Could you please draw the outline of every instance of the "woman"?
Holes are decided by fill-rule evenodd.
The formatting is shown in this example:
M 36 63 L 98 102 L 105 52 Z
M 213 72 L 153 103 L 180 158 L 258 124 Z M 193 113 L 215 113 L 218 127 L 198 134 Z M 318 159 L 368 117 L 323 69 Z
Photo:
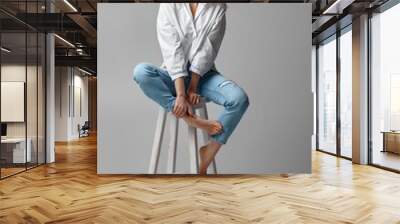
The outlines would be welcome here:
M 178 117 L 183 119 L 190 125 L 207 131 L 211 137 L 210 141 L 204 146 L 200 148 L 200 162 L 199 173 L 203 175 L 221 147 L 225 144 L 248 107 L 249 103 L 246 93 L 234 82 L 226 79 L 216 70 L 214 63 L 225 32 L 226 18 L 225 19 L 226 4 L 220 3 L 162 3 L 160 7 L 157 20 L 157 34 L 164 62 L 161 68 L 150 64 L 142 63 L 137 65 L 134 70 L 134 80 L 138 83 L 144 94 Z M 207 120 L 199 118 L 192 113 L 191 105 L 199 103 L 201 96 L 225 108 L 217 120 Z

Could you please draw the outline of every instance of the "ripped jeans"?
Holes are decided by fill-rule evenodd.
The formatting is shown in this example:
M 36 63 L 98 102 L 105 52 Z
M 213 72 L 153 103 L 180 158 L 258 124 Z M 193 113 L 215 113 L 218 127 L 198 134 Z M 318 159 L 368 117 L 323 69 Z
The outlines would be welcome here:
M 233 81 L 225 79 L 222 75 L 215 71 L 209 71 L 200 78 L 198 89 L 198 94 L 199 94 L 206 99 L 224 107 L 224 109 L 219 116 L 217 120 L 223 125 L 223 131 L 217 134 L 210 137 L 221 144 L 225 144 L 235 129 L 249 105 L 248 97 L 244 90 Z M 168 111 L 172 111 L 174 106 L 176 93 L 174 86 L 174 83 L 166 70 L 150 64 L 142 63 L 136 66 L 133 73 L 133 78 L 138 84 L 144 93 L 144 94 L 163 107 Z M 187 88 L 190 82 L 190 76 L 184 77 L 185 87 Z

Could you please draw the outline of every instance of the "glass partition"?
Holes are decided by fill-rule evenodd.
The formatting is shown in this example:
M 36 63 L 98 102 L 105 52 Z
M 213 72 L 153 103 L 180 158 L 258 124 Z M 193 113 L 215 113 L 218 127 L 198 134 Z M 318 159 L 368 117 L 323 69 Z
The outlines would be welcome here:
M 46 96 L 45 97 L 46 91 L 46 83 L 45 85 L 46 79 L 45 73 L 46 59 L 46 41 L 45 34 L 41 33 L 38 33 L 38 62 L 37 67 L 38 71 L 37 80 L 37 104 L 38 102 L 37 109 L 37 126 L 38 130 L 37 137 L 37 145 L 38 149 L 37 152 L 38 154 L 37 161 L 39 165 L 45 163 L 46 155 L 45 146 L 45 124 L 46 124 L 45 120 L 46 110 L 45 106 L 46 106 L 45 102 Z
M 31 151 L 30 155 L 31 157 L 30 161 L 27 164 L 28 169 L 37 165 L 38 155 L 38 143 L 37 139 L 38 129 L 38 106 L 38 101 L 37 103 L 38 93 L 37 83 L 38 77 L 38 47 L 37 49 L 38 41 L 38 36 L 36 32 L 30 32 L 30 30 L 27 34 L 27 75 L 26 73 L 27 81 L 26 80 L 27 90 L 26 107 L 27 115 L 27 141 L 28 145 L 27 150 Z
M 0 91 L 1 95 L 0 100 L 1 141 L 0 148 L 0 177 L 1 179 L 39 165 L 45 163 L 45 69 L 46 54 L 45 49 L 46 42 L 45 35 L 31 26 L 12 17 L 11 15 L 0 12 L 0 45 L 1 49 L 0 60 Z M 23 1 L 5 2 L 1 1 L 0 7 L 14 8 L 17 13 L 40 13 L 44 12 L 44 1 Z
M 1 114 L 1 126 L 2 132 L 0 148 L 1 152 L 1 174 L 3 178 L 25 170 L 27 162 L 31 162 L 31 152 L 26 140 L 27 127 L 26 122 L 26 76 L 27 72 L 26 59 L 26 32 L 20 32 L 18 33 L 1 33 L 1 45 L 2 49 L 1 56 L 1 100 L 1 104 L 0 108 Z

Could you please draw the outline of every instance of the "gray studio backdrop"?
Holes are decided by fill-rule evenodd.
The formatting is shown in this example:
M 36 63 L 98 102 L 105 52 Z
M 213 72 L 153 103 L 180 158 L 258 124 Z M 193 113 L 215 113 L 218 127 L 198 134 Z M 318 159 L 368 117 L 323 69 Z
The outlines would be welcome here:
M 311 145 L 313 109 L 311 87 L 311 4 L 299 4 L 233 3 L 228 5 L 226 34 L 216 64 L 219 71 L 242 86 L 249 95 L 250 107 L 228 143 L 217 156 L 218 172 L 226 174 L 261 174 L 286 172 L 295 173 L 309 173 L 311 169 Z M 159 5 L 154 3 L 118 4 L 105 3 L 98 6 L 98 174 L 142 174 L 147 172 L 158 111 L 158 106 L 147 98 L 132 79 L 132 72 L 135 65 L 141 62 L 149 62 L 157 65 L 161 64 L 162 60 L 156 34 L 156 19 Z M 177 173 L 189 173 L 189 156 L 186 124 L 181 120 L 177 156 Z M 165 173 L 167 156 L 168 134 L 164 139 L 159 168 L 159 173 Z M 221 108 L 208 103 L 210 117 L 215 119 Z

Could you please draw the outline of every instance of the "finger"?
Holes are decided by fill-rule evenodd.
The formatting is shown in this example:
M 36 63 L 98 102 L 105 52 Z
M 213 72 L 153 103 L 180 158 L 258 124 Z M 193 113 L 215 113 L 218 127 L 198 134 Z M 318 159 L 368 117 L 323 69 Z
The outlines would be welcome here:
M 193 105 L 197 104 L 197 96 L 193 96 Z
M 185 106 L 182 106 L 180 112 L 180 117 L 183 117 L 186 113 L 187 110 Z
M 177 109 L 177 113 L 178 117 L 182 117 L 182 113 L 183 111 L 182 107 L 180 107 Z
M 186 116 L 187 114 L 187 110 L 183 110 L 181 116 L 182 117 Z
M 190 109 L 189 111 L 189 105 L 191 104 L 187 104 L 185 107 L 184 113 L 183 116 L 189 114 Z
M 190 95 L 189 98 L 189 103 L 192 103 L 193 101 L 193 95 Z
M 200 103 L 200 96 L 198 94 L 196 97 L 196 104 Z
M 193 116 L 193 110 L 191 106 L 189 106 L 187 111 L 190 116 Z

